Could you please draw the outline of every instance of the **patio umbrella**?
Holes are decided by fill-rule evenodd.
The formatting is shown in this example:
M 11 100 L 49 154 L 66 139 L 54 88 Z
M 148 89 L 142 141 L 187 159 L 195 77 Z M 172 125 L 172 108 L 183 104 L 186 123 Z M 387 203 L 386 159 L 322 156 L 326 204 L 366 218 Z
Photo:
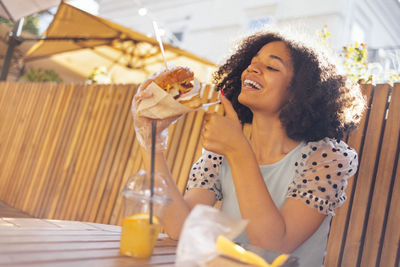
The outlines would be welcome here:
M 13 55 L 15 47 L 19 45 L 22 39 L 19 37 L 22 29 L 23 21 L 23 17 L 40 11 L 45 10 L 60 3 L 60 0 L 37 0 L 33 1 L 19 0 L 0 0 L 0 16 L 8 19 L 14 22 L 14 27 L 9 36 L 7 51 L 4 58 L 2 62 L 2 67 L 0 76 L 0 80 L 6 80 L 9 70 L 10 65 Z
M 35 1 L 27 0 L 0 0 L 0 17 L 3 17 L 15 22 L 24 17 L 41 11 L 49 9 L 51 7 L 59 5 L 60 0 L 33 0 Z
M 147 76 L 161 68 L 164 64 L 157 40 L 105 19 L 88 13 L 62 2 L 52 22 L 49 26 L 43 38 L 29 50 L 25 57 L 26 62 L 38 61 L 50 57 L 54 62 L 67 67 L 85 77 L 89 76 L 96 67 L 105 67 L 115 83 L 137 83 L 143 81 Z M 183 65 L 192 68 L 197 78 L 201 81 L 207 81 L 209 74 L 216 68 L 215 64 L 180 48 L 165 43 L 165 49 L 167 61 L 176 65 Z
M 23 69 L 35 68 L 36 69 L 51 69 L 60 75 L 65 82 L 70 82 L 83 81 L 87 78 L 72 71 L 66 67 L 59 64 L 55 62 L 50 58 L 48 58 L 41 60 L 29 62 L 24 62 L 23 58 L 27 52 L 36 42 L 24 41 L 15 47 L 9 69 L 7 79 L 9 81 L 18 81 L 23 73 Z M 0 24 L 0 69 L 2 65 L 3 66 L 6 55 L 8 48 L 9 43 L 6 37 L 13 28 L 5 24 Z M 26 39 L 34 39 L 36 36 L 27 32 L 22 32 L 19 38 L 23 40 Z

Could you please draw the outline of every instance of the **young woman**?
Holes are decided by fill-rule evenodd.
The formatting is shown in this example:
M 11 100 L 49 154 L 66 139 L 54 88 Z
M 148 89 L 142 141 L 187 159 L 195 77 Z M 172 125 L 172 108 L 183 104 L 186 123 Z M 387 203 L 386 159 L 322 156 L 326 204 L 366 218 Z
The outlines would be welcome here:
M 222 200 L 222 212 L 249 220 L 246 230 L 236 241 L 245 242 L 272 251 L 289 253 L 299 257 L 301 266 L 322 266 L 329 229 L 329 224 L 335 208 L 339 207 L 346 199 L 344 191 L 348 180 L 357 170 L 358 161 L 356 152 L 340 139 L 357 126 L 365 104 L 358 86 L 351 85 L 329 60 L 316 49 L 272 31 L 255 34 L 245 39 L 236 51 L 214 75 L 217 90 L 222 91 L 225 96 L 220 96 L 226 115 L 210 114 L 206 116 L 202 134 L 204 150 L 202 157 L 194 165 L 191 171 L 186 193 L 183 198 L 175 186 L 161 151 L 157 153 L 157 171 L 166 174 L 173 192 L 174 203 L 168 209 L 164 224 L 166 230 L 172 238 L 178 238 L 183 222 L 192 208 L 197 204 L 214 205 L 217 200 Z M 252 123 L 251 140 L 246 139 L 242 130 L 242 123 Z M 145 91 L 137 94 L 136 101 L 149 96 Z M 143 155 L 148 163 L 149 152 L 142 150 Z M 170 121 L 160 121 L 161 129 Z M 143 125 L 146 121 L 136 118 Z

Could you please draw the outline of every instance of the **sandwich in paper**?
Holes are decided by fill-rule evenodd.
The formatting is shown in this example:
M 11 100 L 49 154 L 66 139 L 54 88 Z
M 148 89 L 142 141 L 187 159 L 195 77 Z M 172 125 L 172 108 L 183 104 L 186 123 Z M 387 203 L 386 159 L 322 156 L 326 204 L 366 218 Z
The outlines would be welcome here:
M 139 103 L 136 111 L 139 116 L 155 119 L 163 119 L 184 114 L 194 110 L 202 105 L 202 102 L 200 96 L 200 85 L 194 77 L 193 71 L 186 67 L 177 66 L 169 68 L 154 74 L 147 79 L 141 86 L 141 90 L 144 90 L 152 92 L 152 97 L 143 99 Z

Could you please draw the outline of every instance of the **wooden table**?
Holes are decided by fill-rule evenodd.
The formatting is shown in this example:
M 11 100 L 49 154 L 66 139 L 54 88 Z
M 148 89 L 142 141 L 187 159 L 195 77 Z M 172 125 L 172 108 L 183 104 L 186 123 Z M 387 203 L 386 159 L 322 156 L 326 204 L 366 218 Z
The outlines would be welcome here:
M 28 218 L 10 218 L 0 217 L 0 266 L 115 266 L 174 266 L 176 248 L 177 242 L 162 236 L 157 242 L 151 258 L 147 259 L 137 259 L 125 256 L 119 254 L 119 249 L 120 233 L 121 227 L 117 226 L 74 221 L 51 220 Z

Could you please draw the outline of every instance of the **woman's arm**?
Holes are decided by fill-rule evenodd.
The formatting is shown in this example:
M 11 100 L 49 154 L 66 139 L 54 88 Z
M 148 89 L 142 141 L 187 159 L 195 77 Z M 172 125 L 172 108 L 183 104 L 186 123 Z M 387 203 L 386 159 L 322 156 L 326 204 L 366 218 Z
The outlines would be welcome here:
M 155 171 L 163 174 L 170 189 L 170 195 L 172 199 L 172 203 L 168 207 L 165 215 L 163 219 L 163 225 L 166 231 L 171 238 L 178 239 L 184 222 L 190 211 L 196 204 L 204 204 L 213 205 L 215 202 L 215 195 L 211 191 L 196 189 L 189 193 L 184 198 L 177 187 L 168 166 L 163 152 L 166 148 L 168 133 L 168 126 L 179 117 L 173 117 L 161 120 L 157 120 L 157 126 L 155 150 Z M 140 145 L 140 149 L 145 168 L 145 169 L 150 170 L 151 152 L 151 135 L 152 123 L 154 120 L 137 116 L 135 111 L 138 104 L 141 100 L 152 96 L 152 92 L 141 91 L 140 88 L 145 88 L 146 84 L 143 84 L 139 89 L 133 100 L 132 110 L 134 119 L 134 124 L 136 133 L 136 137 Z
M 315 232 L 326 216 L 309 207 L 299 200 L 293 199 L 288 199 L 280 210 L 276 206 L 272 199 L 263 179 L 256 157 L 249 143 L 243 134 L 240 123 L 235 112 L 226 99 L 222 99 L 226 113 L 225 117 L 213 114 L 208 116 L 206 119 L 205 131 L 203 135 L 205 148 L 216 153 L 225 155 L 230 165 L 239 205 L 242 217 L 249 220 L 249 224 L 246 229 L 249 239 L 251 243 L 269 250 L 281 252 L 291 252 Z
M 249 220 L 249 224 L 246 229 L 250 242 L 255 245 L 273 251 L 290 253 L 311 236 L 318 228 L 326 216 L 314 209 L 309 207 L 300 200 L 288 198 L 280 210 L 275 205 L 261 175 L 257 161 L 251 149 L 250 145 L 244 145 L 238 152 L 227 156 L 227 158 L 230 164 L 240 210 L 243 218 Z
M 309 142 L 302 152 L 302 157 L 296 164 L 296 174 L 289 188 L 285 202 L 279 211 L 280 219 L 276 208 L 269 206 L 270 198 L 269 191 L 265 198 L 261 198 L 264 190 L 268 191 L 266 187 L 253 186 L 253 183 L 257 185 L 259 170 L 249 165 L 255 160 L 245 162 L 239 155 L 228 157 L 233 166 L 234 171 L 232 171 L 242 214 L 254 221 L 254 225 L 248 228 L 248 236 L 253 243 L 266 248 L 283 252 L 291 252 L 311 236 L 318 228 L 328 213 L 334 216 L 334 209 L 340 207 L 346 199 L 345 189 L 347 185 L 347 180 L 357 172 L 358 161 L 356 152 L 343 142 L 327 138 L 324 139 L 316 142 Z M 259 206 L 252 206 L 252 202 Z M 270 240 L 275 237 L 278 240 Z M 257 202 L 260 196 L 261 201 Z M 243 151 L 243 156 L 247 153 Z M 251 173 L 252 170 L 257 172 Z
M 184 198 L 176 185 L 168 166 L 163 152 L 156 152 L 155 157 L 155 172 L 162 173 L 165 177 L 170 190 L 172 201 L 167 210 L 163 221 L 163 225 L 168 235 L 173 239 L 178 239 L 183 226 L 184 221 L 189 214 L 192 208 L 197 204 L 214 205 L 215 201 L 215 194 L 207 189 L 194 188 L 188 191 Z M 151 153 L 142 148 L 141 147 L 141 152 L 146 169 L 150 169 L 150 163 Z

